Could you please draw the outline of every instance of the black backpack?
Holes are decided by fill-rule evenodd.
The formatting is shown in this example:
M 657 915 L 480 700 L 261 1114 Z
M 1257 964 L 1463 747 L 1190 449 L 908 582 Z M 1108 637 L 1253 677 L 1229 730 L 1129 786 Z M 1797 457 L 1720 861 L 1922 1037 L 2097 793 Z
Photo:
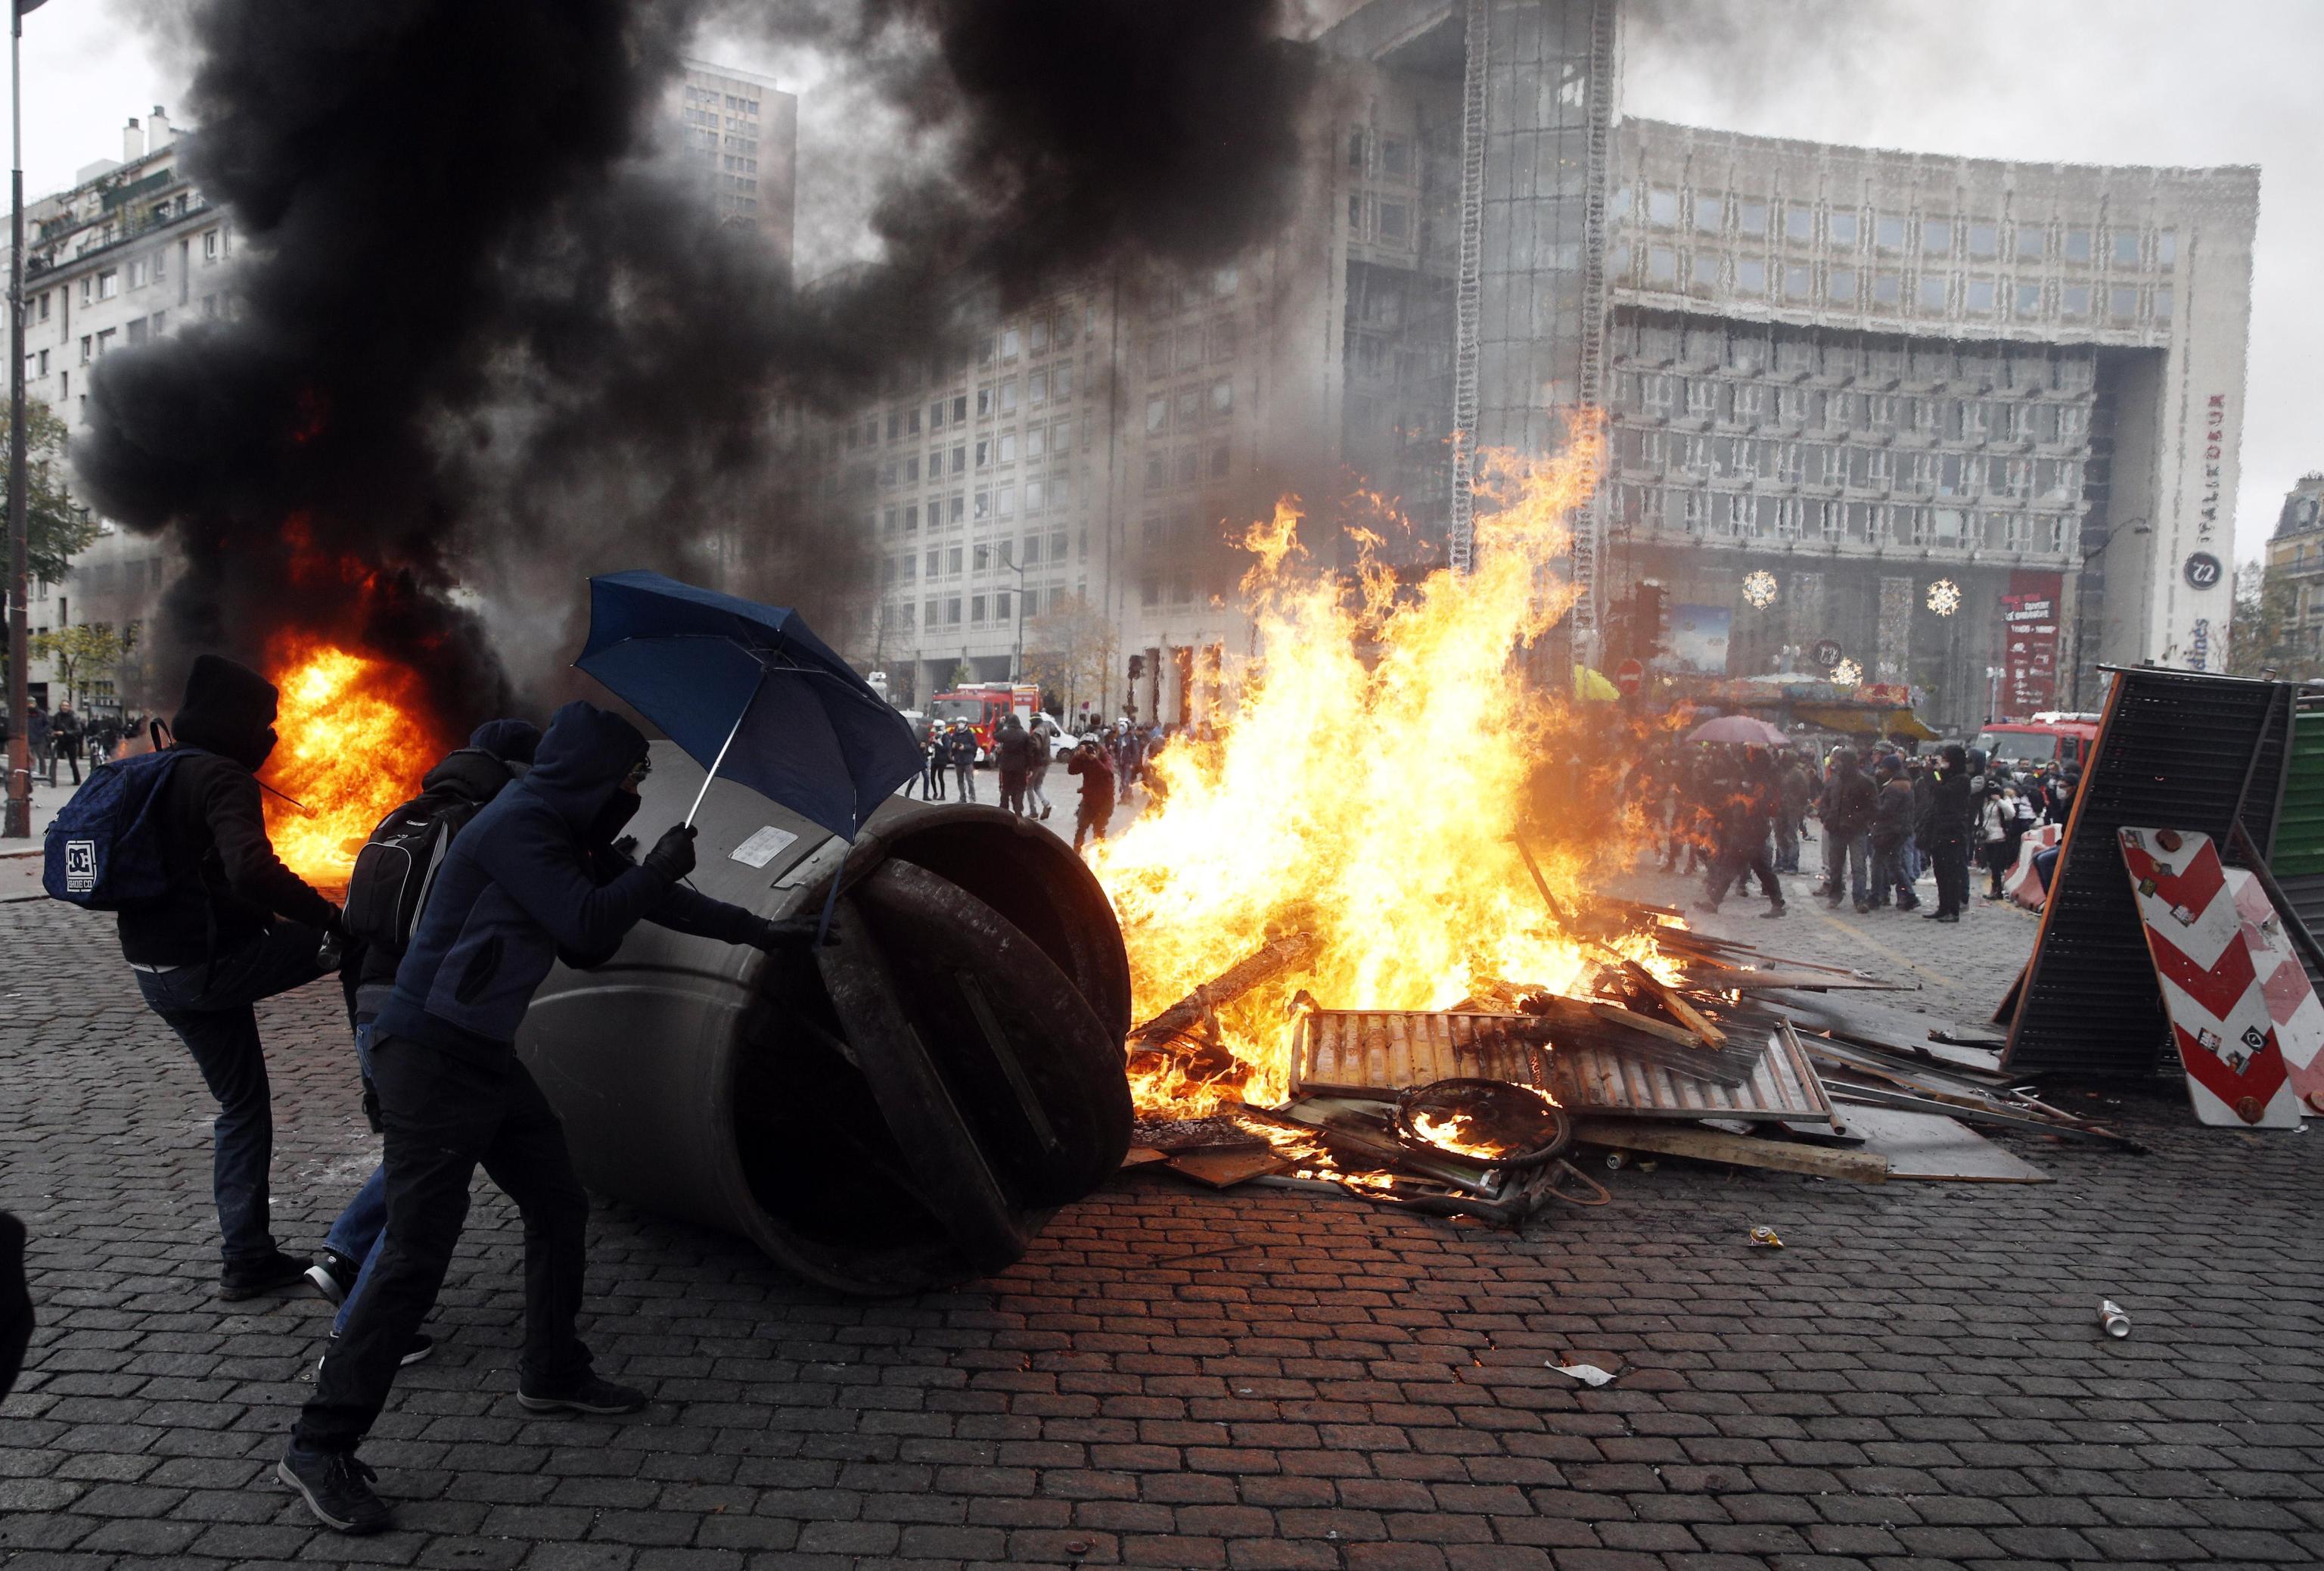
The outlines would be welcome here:
M 358 855 L 348 883 L 343 910 L 343 923 L 349 935 L 396 956 L 404 954 L 416 921 L 455 836 L 485 804 L 452 790 L 426 791 L 392 811 L 374 830 Z

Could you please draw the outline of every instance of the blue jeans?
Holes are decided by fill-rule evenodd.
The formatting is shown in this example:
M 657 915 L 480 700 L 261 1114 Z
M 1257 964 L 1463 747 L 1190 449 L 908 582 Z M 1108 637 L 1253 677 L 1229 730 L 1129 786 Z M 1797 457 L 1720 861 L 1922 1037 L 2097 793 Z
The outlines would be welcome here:
M 1849 878 L 1853 902 L 1859 905 L 1868 903 L 1869 845 L 1868 832 L 1844 836 L 1827 827 L 1824 836 L 1824 861 L 1827 882 L 1827 898 L 1838 901 L 1844 875 Z
M 333 1334 L 343 1331 L 355 1301 L 371 1278 L 377 1241 L 384 1230 L 387 1215 L 384 1165 L 377 1166 L 334 1223 L 325 1240 L 326 1248 L 361 1265 L 356 1282 L 351 1287 L 334 1320 Z M 370 1046 L 374 1023 L 367 1020 L 356 1023 L 355 1038 L 359 1062 L 366 1082 L 371 1078 Z
M 214 1123 L 214 1197 L 221 1228 L 223 1261 L 228 1271 L 262 1266 L 278 1252 L 269 1224 L 269 1170 L 272 1151 L 271 1090 L 255 1016 L 254 1003 L 308 984 L 323 974 L 317 956 L 325 935 L 301 924 L 281 923 L 208 963 L 197 962 L 162 973 L 134 971 L 141 995 L 189 1049 L 220 1112 Z

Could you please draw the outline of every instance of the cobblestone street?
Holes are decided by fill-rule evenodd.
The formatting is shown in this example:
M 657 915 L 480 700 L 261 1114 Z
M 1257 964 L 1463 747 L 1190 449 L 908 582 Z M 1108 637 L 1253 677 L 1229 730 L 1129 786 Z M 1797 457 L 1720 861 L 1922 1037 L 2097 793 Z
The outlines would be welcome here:
M 132 990 L 106 921 L 40 902 L 0 905 L 0 1202 L 26 1219 L 41 1324 L 20 1390 L 0 1408 L 0 1558 L 12 1571 L 152 1563 L 188 1568 L 290 1560 L 604 1571 L 982 1564 L 1344 1568 L 1363 1571 L 2314 1563 L 2324 1557 L 2324 1255 L 2311 1215 L 2324 1177 L 2324 1141 L 2196 1131 L 2178 1086 L 2107 1094 L 2153 1155 L 2012 1141 L 2059 1181 L 2047 1187 L 1845 1184 L 1664 1163 L 1607 1174 L 1612 1205 L 1542 1217 L 1522 1237 L 1279 1190 L 1195 1193 L 1166 1176 L 1128 1175 L 1059 1216 L 1017 1268 L 955 1292 L 897 1302 L 853 1302 L 798 1284 L 736 1241 L 600 1204 L 583 1327 L 606 1372 L 658 1399 L 630 1420 L 539 1419 L 513 1402 L 521 1247 L 513 1208 L 484 1185 L 436 1317 L 437 1355 L 408 1371 L 367 1453 L 401 1525 L 367 1541 L 322 1532 L 271 1473 L 328 1321 L 317 1298 L 218 1302 L 207 1100 L 189 1058 Z M 262 1010 L 274 1077 L 276 1233 L 306 1252 L 374 1160 L 334 990 L 317 986 Z M 2033 919 L 1981 903 L 1960 927 L 1809 910 L 1803 881 L 1781 924 L 1737 901 L 1710 925 L 1781 953 L 1919 975 L 1925 991 L 1871 997 L 1961 1021 L 1982 1020 L 2031 941 Z M 1602 1390 L 1578 1389 L 1549 1363 L 1592 1362 L 1619 1373 Z M 2128 1308 L 2133 1335 L 2110 1342 L 2096 1323 L 2102 1294 Z M 1634 891 L 1675 902 L 1688 892 L 1672 878 Z M 1746 1247 L 1764 1222 L 1788 1247 Z

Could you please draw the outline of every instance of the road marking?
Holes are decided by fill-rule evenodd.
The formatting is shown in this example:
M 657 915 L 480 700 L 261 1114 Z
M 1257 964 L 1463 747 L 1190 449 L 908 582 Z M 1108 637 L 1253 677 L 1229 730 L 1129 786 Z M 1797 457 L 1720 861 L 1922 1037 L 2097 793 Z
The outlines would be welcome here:
M 1915 961 L 1855 927 L 1839 921 L 1823 910 L 1815 909 L 1816 897 L 1811 895 L 1798 903 L 1818 920 L 1835 930 L 1858 941 L 1892 960 L 1947 987 L 1958 985 L 1952 979 Z

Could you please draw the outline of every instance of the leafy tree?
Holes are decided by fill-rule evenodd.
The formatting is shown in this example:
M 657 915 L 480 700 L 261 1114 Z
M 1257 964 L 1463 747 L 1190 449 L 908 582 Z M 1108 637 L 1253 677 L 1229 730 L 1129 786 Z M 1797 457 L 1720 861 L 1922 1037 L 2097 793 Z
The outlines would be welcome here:
M 34 401 L 27 407 L 27 504 L 30 570 L 33 576 L 53 584 L 65 581 L 72 557 L 96 538 L 96 524 L 71 501 L 66 486 L 64 457 L 68 432 L 64 421 L 47 405 Z M 0 503 L 5 501 L 7 480 L 7 448 L 0 440 Z M 6 401 L 0 398 L 0 420 L 5 419 Z
M 1084 698 L 1102 707 L 1112 678 L 1119 643 L 1110 622 L 1084 596 L 1076 595 L 1026 625 L 1025 677 L 1063 698 L 1063 715 L 1069 722 Z
M 96 679 L 115 668 L 127 651 L 128 643 L 107 624 L 93 623 L 69 626 L 34 635 L 29 642 L 32 658 L 47 661 L 55 670 L 66 692 L 66 702 L 72 701 L 78 682 Z

